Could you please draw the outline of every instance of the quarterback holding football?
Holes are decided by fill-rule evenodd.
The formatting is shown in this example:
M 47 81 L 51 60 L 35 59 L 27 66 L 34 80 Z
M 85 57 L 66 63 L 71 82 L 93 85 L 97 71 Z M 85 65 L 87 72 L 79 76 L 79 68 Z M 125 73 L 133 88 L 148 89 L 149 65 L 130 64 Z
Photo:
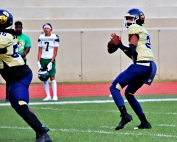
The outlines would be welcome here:
M 125 90 L 125 96 L 129 103 L 132 108 L 137 115 L 140 121 L 140 125 L 137 126 L 133 129 L 149 129 L 152 127 L 146 117 L 140 104 L 137 100 L 134 95 L 139 88 L 143 86 L 143 84 L 148 84 L 149 86 L 152 82 L 155 76 L 156 72 L 156 65 L 154 61 L 154 55 L 151 48 L 150 36 L 148 32 L 144 26 L 143 25 L 145 20 L 145 16 L 143 12 L 139 9 L 134 8 L 129 10 L 128 11 L 124 17 L 124 26 L 128 29 L 129 46 L 127 47 L 123 44 L 120 37 L 114 33 L 111 34 L 111 42 L 110 40 L 107 46 L 109 54 L 114 52 L 118 49 L 120 48 L 128 57 L 132 59 L 133 63 L 124 71 L 117 76 L 110 87 L 110 91 L 116 105 L 120 111 L 121 115 L 121 120 L 118 124 L 118 126 L 114 129 L 118 130 L 123 128 L 126 124 L 132 120 L 132 116 L 128 113 L 125 106 L 124 101 L 120 92 L 125 86 L 127 86 Z

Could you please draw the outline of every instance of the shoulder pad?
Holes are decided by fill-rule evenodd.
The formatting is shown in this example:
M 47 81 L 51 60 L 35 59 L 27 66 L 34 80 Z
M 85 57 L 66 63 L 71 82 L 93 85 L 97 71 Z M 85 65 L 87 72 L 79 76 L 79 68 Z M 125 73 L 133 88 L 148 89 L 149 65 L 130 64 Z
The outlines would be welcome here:
M 38 41 L 39 40 L 45 36 L 42 34 L 38 37 Z
M 132 24 L 130 27 L 129 25 L 128 32 L 129 35 L 135 34 L 138 34 L 142 32 L 142 30 L 141 26 L 140 26 L 136 24 Z
M 8 32 L 6 37 L 10 40 L 13 41 L 14 41 L 14 37 L 10 34 Z

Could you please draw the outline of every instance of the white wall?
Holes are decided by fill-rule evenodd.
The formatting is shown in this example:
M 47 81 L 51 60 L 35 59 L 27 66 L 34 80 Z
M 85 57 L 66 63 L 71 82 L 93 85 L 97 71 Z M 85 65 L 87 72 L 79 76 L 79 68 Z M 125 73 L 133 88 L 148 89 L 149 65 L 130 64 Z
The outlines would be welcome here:
M 56 79 L 58 82 L 81 81 L 106 81 L 114 79 L 118 74 L 129 66 L 132 62 L 127 56 L 122 53 L 120 49 L 115 53 L 111 54 L 107 53 L 107 43 L 110 37 L 110 34 L 114 32 L 122 36 L 122 41 L 126 46 L 128 42 L 126 29 L 101 29 L 93 30 L 84 30 L 62 31 L 53 31 L 60 36 L 60 46 L 57 57 L 57 70 Z M 176 69 L 177 71 L 177 44 L 176 46 L 177 29 L 148 29 L 151 36 L 152 48 L 154 52 L 158 69 L 156 79 L 177 79 Z M 32 43 L 32 47 L 28 56 L 27 57 L 27 62 L 32 70 L 34 75 L 33 82 L 39 82 L 37 75 L 37 51 L 38 53 L 37 41 L 40 31 L 27 31 L 26 34 L 30 36 Z M 0 82 L 3 82 L 1 78 Z

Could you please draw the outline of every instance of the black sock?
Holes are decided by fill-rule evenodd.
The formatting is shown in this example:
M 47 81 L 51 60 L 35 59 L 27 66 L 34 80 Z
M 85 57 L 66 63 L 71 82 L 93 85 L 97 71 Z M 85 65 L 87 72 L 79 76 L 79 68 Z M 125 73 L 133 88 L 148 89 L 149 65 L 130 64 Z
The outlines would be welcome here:
M 40 122 L 36 116 L 37 115 L 35 115 L 30 111 L 29 110 L 28 106 L 26 105 L 23 105 L 19 106 L 13 109 L 17 110 L 16 111 L 25 121 L 36 133 L 41 134 L 45 133 L 45 131 L 43 130 L 41 122 Z
M 123 115 L 127 114 L 127 111 L 125 106 L 123 106 L 119 108 L 121 115 L 121 116 L 125 116 Z
M 145 114 L 140 114 L 142 115 L 138 115 L 139 118 L 142 123 L 144 122 L 148 122 L 147 121 Z

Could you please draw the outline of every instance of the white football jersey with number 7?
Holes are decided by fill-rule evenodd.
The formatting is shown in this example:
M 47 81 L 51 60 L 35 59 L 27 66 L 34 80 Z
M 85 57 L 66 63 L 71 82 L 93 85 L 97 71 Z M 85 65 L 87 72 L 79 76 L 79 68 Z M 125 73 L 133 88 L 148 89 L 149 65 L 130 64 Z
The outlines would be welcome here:
M 42 53 L 41 58 L 46 59 L 52 59 L 54 51 L 54 48 L 59 47 L 59 36 L 55 34 L 51 34 L 50 36 L 46 36 L 43 34 L 41 34 L 38 39 L 38 47 L 42 47 Z

